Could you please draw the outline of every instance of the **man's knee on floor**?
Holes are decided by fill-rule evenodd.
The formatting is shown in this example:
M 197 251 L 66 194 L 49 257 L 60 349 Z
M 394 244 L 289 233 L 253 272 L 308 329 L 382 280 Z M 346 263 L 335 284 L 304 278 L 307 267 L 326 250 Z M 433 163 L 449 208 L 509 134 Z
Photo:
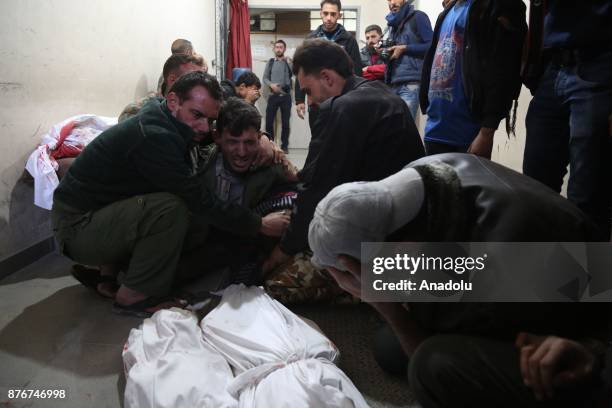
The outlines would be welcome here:
M 461 386 L 458 382 L 462 379 L 461 370 L 467 360 L 466 351 L 462 346 L 462 336 L 450 335 L 436 335 L 426 340 L 419 346 L 411 357 L 408 367 L 408 380 L 411 388 L 415 393 L 419 401 L 428 401 L 433 394 L 442 395 L 450 389 L 454 389 Z
M 409 359 L 402 349 L 401 343 L 389 325 L 385 324 L 375 333 L 373 345 L 373 351 L 374 357 L 379 366 L 385 371 L 391 374 L 403 376 L 405 374 Z

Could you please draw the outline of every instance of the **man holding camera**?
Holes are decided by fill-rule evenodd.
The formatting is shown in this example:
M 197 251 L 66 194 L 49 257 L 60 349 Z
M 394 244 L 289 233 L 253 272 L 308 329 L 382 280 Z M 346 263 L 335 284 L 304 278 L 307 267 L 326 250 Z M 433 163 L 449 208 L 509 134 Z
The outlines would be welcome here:
M 368 26 L 365 30 L 366 46 L 361 49 L 360 53 L 363 66 L 363 77 L 368 80 L 384 80 L 384 74 L 386 70 L 386 65 L 381 59 L 377 48 L 381 41 L 383 32 L 380 26 L 374 24 Z
M 365 71 L 366 67 L 379 64 L 380 57 L 376 49 L 376 47 L 379 43 L 382 37 L 382 31 L 381 27 L 375 24 L 373 24 L 366 27 L 365 31 L 366 45 L 360 51 L 361 60 Z
M 414 8 L 412 0 L 387 0 L 390 11 L 386 18 L 390 33 L 389 37 L 381 41 L 380 54 L 387 66 L 385 74 L 385 81 L 392 89 L 408 106 L 413 118 L 416 118 L 419 104 L 419 93 L 421 72 L 425 55 L 431 44 L 433 34 L 431 24 L 426 14 Z

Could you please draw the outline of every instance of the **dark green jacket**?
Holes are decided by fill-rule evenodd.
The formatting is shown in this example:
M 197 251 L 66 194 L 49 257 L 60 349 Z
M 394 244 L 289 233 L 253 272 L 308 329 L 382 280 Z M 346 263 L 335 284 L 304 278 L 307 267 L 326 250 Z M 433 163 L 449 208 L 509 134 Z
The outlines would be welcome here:
M 84 212 L 97 210 L 114 202 L 138 195 L 159 192 L 168 192 L 181 197 L 192 212 L 203 216 L 218 228 L 242 235 L 257 235 L 261 225 L 260 217 L 239 205 L 223 203 L 210 191 L 204 187 L 197 176 L 192 176 L 188 151 L 194 133 L 189 127 L 173 117 L 163 101 L 155 99 L 146 104 L 137 115 L 105 131 L 89 144 L 77 158 L 55 191 L 54 200 Z
M 244 179 L 245 188 L 242 205 L 247 208 L 251 209 L 258 205 L 268 194 L 272 188 L 280 184 L 287 183 L 288 181 L 283 168 L 281 164 L 277 164 L 269 167 L 261 167 L 244 174 Z M 217 183 L 215 164 L 220 151 L 215 144 L 208 149 L 206 161 L 201 171 L 204 185 L 211 191 L 216 191 Z

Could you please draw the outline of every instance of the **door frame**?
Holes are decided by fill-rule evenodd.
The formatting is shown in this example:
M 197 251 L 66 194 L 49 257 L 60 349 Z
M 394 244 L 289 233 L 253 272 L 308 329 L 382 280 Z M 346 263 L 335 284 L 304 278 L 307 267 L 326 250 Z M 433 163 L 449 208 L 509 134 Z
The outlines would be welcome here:
M 249 5 L 249 10 L 254 9 L 278 10 L 287 11 L 300 11 L 317 9 L 316 5 L 291 5 L 287 6 L 275 5 L 258 4 L 253 6 Z M 343 11 L 346 10 L 357 11 L 356 32 L 355 30 L 357 36 L 360 32 L 361 6 L 362 5 L 357 5 L 353 6 L 352 5 L 348 6 L 343 6 Z

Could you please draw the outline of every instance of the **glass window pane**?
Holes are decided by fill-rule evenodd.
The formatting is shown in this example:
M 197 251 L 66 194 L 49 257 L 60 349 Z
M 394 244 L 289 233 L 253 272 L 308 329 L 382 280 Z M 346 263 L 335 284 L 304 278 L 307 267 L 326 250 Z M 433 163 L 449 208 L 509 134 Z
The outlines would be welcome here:
M 310 22 L 310 29 L 312 30 L 316 30 L 320 24 L 321 22 L 321 20 L 319 19 L 311 19 Z
M 315 18 L 320 19 L 320 11 L 318 10 L 312 10 L 314 11 L 310 11 L 310 16 L 311 18 Z
M 357 21 L 353 19 L 349 19 L 351 20 L 346 20 L 344 24 L 343 24 L 346 30 L 355 32 L 357 29 Z
M 357 11 L 351 10 L 347 10 L 343 12 L 343 15 L 345 19 L 350 19 L 348 18 L 356 19 L 357 17 Z

